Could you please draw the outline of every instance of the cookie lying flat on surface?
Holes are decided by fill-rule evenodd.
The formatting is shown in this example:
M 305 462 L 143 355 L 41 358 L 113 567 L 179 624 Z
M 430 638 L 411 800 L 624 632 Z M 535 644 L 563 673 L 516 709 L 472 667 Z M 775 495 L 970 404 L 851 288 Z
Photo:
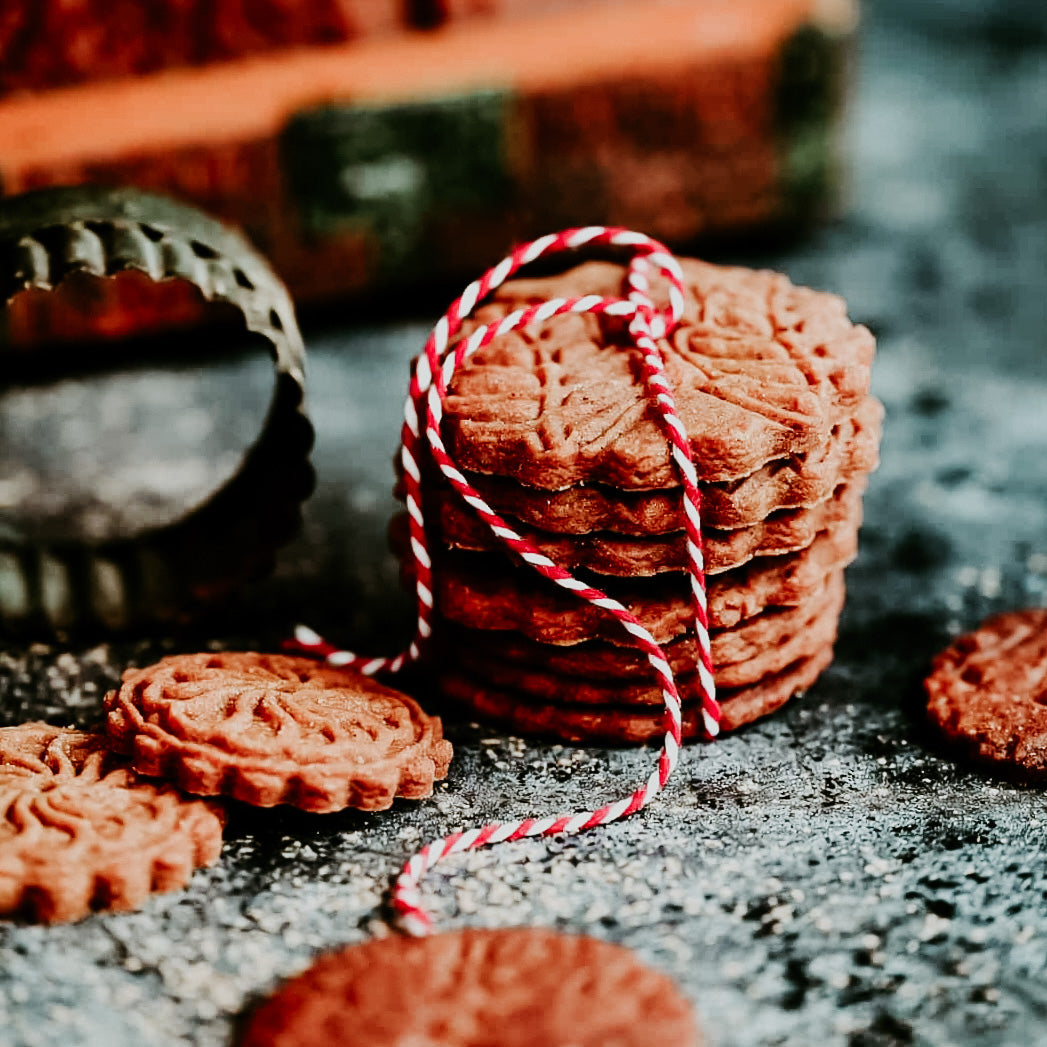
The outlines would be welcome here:
M 422 798 L 431 795 L 434 780 L 445 777 L 451 756 L 451 744 L 443 739 L 440 719 L 428 716 L 411 698 L 354 672 L 322 665 L 310 659 L 252 653 L 173 655 L 148 668 L 127 670 L 120 688 L 106 695 L 107 732 L 114 747 L 128 754 L 140 772 L 175 779 L 186 791 L 207 795 L 226 795 L 261 807 L 284 803 L 320 813 L 351 807 L 373 811 L 390 807 L 395 797 Z
M 0 729 L 0 910 L 0 915 L 20 915 L 44 922 L 76 920 L 96 910 L 126 910 L 140 905 L 151 892 L 169 891 L 186 885 L 194 868 L 215 862 L 221 847 L 223 816 L 217 804 L 186 797 L 170 784 L 145 781 L 106 746 L 103 736 L 36 723 Z
M 932 671 L 925 681 L 929 718 L 959 750 L 979 762 L 990 764 L 1003 773 L 1033 781 L 1047 783 L 1047 607 L 1005 613 L 991 618 L 974 631 L 963 636 L 934 659 Z
M 494 930 L 474 929 L 422 938 L 393 937 L 369 942 L 324 957 L 303 974 L 287 983 L 251 1015 L 239 1047 L 331 1047 L 349 1043 L 357 1047 L 698 1047 L 702 1043 L 691 1008 L 668 977 L 644 965 L 628 949 L 587 937 L 569 936 L 535 927 Z

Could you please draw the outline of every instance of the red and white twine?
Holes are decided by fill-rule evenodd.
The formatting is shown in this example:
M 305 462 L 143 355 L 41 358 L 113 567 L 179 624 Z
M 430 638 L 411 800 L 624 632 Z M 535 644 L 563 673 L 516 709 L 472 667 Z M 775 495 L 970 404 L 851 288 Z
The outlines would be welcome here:
M 713 677 L 700 523 L 700 496 L 688 438 L 678 415 L 658 342 L 681 321 L 684 303 L 681 268 L 662 243 L 623 228 L 589 227 L 549 235 L 520 247 L 467 288 L 435 325 L 415 366 L 405 404 L 401 449 L 415 578 L 417 617 L 415 635 L 407 650 L 392 658 L 366 658 L 334 647 L 306 627 L 298 626 L 292 648 L 365 673 L 394 672 L 419 659 L 431 632 L 434 607 L 432 569 L 421 499 L 420 450 L 427 452 L 447 480 L 507 549 L 548 579 L 613 616 L 646 656 L 662 687 L 666 731 L 657 764 L 646 782 L 625 798 L 591 811 L 487 825 L 430 842 L 405 863 L 393 889 L 392 904 L 402 928 L 413 935 L 429 934 L 432 924 L 422 905 L 419 884 L 428 870 L 453 854 L 509 840 L 578 832 L 626 817 L 645 807 L 662 790 L 677 763 L 682 733 L 681 701 L 667 657 L 646 628 L 619 602 L 578 579 L 537 550 L 489 506 L 453 462 L 439 432 L 448 386 L 455 371 L 475 352 L 500 335 L 568 313 L 594 313 L 627 319 L 632 342 L 642 355 L 647 390 L 655 400 L 683 488 L 692 599 L 699 653 L 698 679 L 704 728 L 710 737 L 718 734 L 720 714 Z M 553 299 L 517 310 L 495 323 L 482 325 L 451 347 L 463 324 L 481 301 L 523 267 L 539 258 L 591 245 L 625 248 L 634 254 L 627 271 L 628 293 L 626 299 L 593 295 Z M 662 310 L 650 298 L 650 275 L 657 271 L 668 280 L 669 302 Z

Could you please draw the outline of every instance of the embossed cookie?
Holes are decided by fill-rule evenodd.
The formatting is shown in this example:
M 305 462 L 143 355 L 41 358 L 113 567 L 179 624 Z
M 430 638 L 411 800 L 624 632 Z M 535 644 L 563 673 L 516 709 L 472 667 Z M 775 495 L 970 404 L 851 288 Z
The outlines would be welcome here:
M 186 884 L 195 868 L 215 862 L 221 849 L 223 815 L 217 804 L 187 797 L 170 784 L 143 780 L 124 760 L 109 750 L 102 736 L 43 724 L 31 723 L 0 729 L 0 907 L 2 916 L 22 916 L 44 922 L 73 921 L 98 910 L 126 910 L 140 905 L 150 893 L 174 890 Z
M 259 806 L 290 804 L 313 812 L 329 812 L 348 807 L 375 810 L 391 807 L 394 797 L 423 798 L 432 793 L 434 779 L 444 778 L 451 756 L 451 745 L 443 739 L 440 719 L 428 716 L 411 698 L 352 671 L 325 666 L 309 659 L 254 653 L 173 655 L 148 668 L 127 670 L 120 688 L 105 697 L 106 729 L 114 747 L 129 754 L 133 765 L 143 773 L 173 779 L 191 793 L 229 796 Z
M 538 928 L 470 929 L 423 938 L 391 937 L 367 942 L 324 957 L 304 973 L 286 984 L 252 1013 L 239 1047 L 334 1047 L 352 1042 L 353 1047 L 636 1047 L 700 1047 L 702 1042 L 692 1011 L 668 977 L 647 967 L 626 948 L 587 937 L 569 936 Z
M 866 474 L 876 466 L 883 407 L 868 393 L 873 337 L 849 321 L 841 299 L 795 286 L 778 274 L 684 262 L 684 317 L 659 346 L 698 477 L 714 668 L 720 687 L 732 703 L 728 726 L 770 711 L 812 681 L 831 656 L 843 594 L 841 570 L 855 555 Z M 624 604 L 661 645 L 693 701 L 696 654 L 685 520 L 678 475 L 640 357 L 621 318 L 576 313 L 496 336 L 451 376 L 441 430 L 455 464 L 466 472 L 511 527 L 558 566 Z M 515 558 L 449 487 L 431 462 L 422 461 L 422 498 L 434 569 L 438 670 L 444 689 L 467 708 L 518 728 L 575 740 L 641 741 L 660 730 L 659 695 L 648 667 L 614 617 L 534 575 Z M 624 296 L 625 271 L 596 261 L 556 276 L 513 281 L 496 291 L 464 326 L 461 337 L 522 307 L 576 295 Z M 401 523 L 389 533 L 409 577 L 413 557 Z M 664 302 L 668 288 L 655 280 L 651 298 Z
M 876 468 L 883 413 L 882 403 L 866 396 L 853 415 L 834 427 L 826 444 L 812 452 L 773 460 L 748 476 L 732 482 L 700 485 L 704 526 L 719 529 L 736 529 L 756 524 L 780 509 L 811 507 L 828 498 L 839 484 L 864 476 Z M 511 516 L 533 527 L 566 534 L 586 534 L 597 530 L 630 535 L 662 534 L 685 529 L 686 522 L 682 506 L 682 490 L 677 486 L 636 491 L 619 489 L 597 484 L 580 484 L 556 492 L 528 486 L 503 477 L 471 473 L 466 477 L 498 514 Z M 435 470 L 425 481 L 431 489 L 442 482 Z M 397 495 L 403 497 L 403 483 L 397 483 Z
M 772 460 L 810 452 L 825 445 L 834 426 L 853 414 L 867 394 L 874 341 L 866 329 L 852 325 L 839 298 L 793 286 L 783 275 L 684 262 L 687 292 L 686 317 L 663 344 L 667 373 L 702 482 L 724 482 L 748 476 Z M 620 320 L 573 315 L 500 336 L 474 355 L 453 379 L 445 410 L 445 435 L 458 466 L 550 490 L 593 481 L 631 490 L 671 485 L 677 481 L 663 432 L 643 382 L 636 352 L 622 347 L 629 344 Z M 622 294 L 624 269 L 604 263 L 589 263 L 560 276 L 505 285 L 477 314 L 475 323 L 494 320 L 526 302 L 574 294 Z
M 764 520 L 768 515 L 782 509 L 810 507 L 827 499 L 838 484 L 869 473 L 877 467 L 882 405 L 870 396 L 854 415 L 835 427 L 828 443 L 816 452 L 774 460 L 739 481 L 701 485 L 702 517 L 707 528 L 732 529 L 746 527 Z M 578 485 L 559 491 L 545 491 L 500 478 L 473 473 L 468 478 L 497 512 L 513 516 L 532 526 L 556 532 L 582 534 L 600 530 L 633 535 L 660 534 L 685 528 L 681 488 L 673 487 L 642 491 L 629 491 L 592 484 Z
M 748 527 L 725 531 L 703 528 L 703 550 L 707 577 L 740 567 L 755 557 L 778 556 L 808 547 L 820 532 L 839 525 L 857 526 L 861 511 L 861 496 L 865 485 L 864 478 L 838 488 L 832 497 L 809 508 L 781 510 Z M 623 536 L 603 531 L 580 535 L 561 535 L 522 526 L 510 519 L 508 523 L 555 563 L 570 570 L 583 569 L 598 574 L 632 578 L 686 570 L 688 565 L 687 535 L 684 531 L 643 536 Z M 498 540 L 453 491 L 445 491 L 441 499 L 440 534 L 444 543 L 453 548 L 482 551 L 500 548 Z M 398 517 L 406 529 L 407 513 Z
M 515 633 L 460 629 L 440 638 L 457 662 L 477 678 L 498 687 L 509 686 L 545 700 L 574 704 L 581 702 L 612 704 L 658 704 L 663 700 L 647 658 L 637 649 L 594 641 L 568 646 L 535 643 Z M 835 572 L 824 589 L 796 608 L 766 611 L 731 629 L 711 633 L 713 663 L 718 687 L 727 688 L 753 684 L 804 657 L 809 657 L 834 640 L 845 593 L 842 572 Z M 698 667 L 697 644 L 690 634 L 662 647 L 672 670 L 679 680 L 696 673 Z
M 573 644 L 596 638 L 619 644 L 627 643 L 620 626 L 604 612 L 497 556 L 471 553 L 446 554 L 434 560 L 438 609 L 445 618 L 476 629 L 515 630 L 529 638 L 547 644 Z M 708 579 L 709 617 L 713 628 L 730 628 L 768 608 L 795 606 L 823 587 L 829 574 L 849 564 L 857 553 L 857 534 L 853 526 L 844 526 L 824 532 L 804 551 L 785 557 L 759 558 L 740 568 Z M 599 585 L 628 608 L 661 644 L 692 630 L 693 622 L 688 583 L 683 575 L 665 575 L 652 579 L 623 580 L 599 579 Z
M 1047 782 L 1047 607 L 1009 612 L 990 618 L 974 631 L 963 636 L 935 658 L 925 685 L 928 700 L 927 709 L 930 719 L 959 751 L 1008 775 L 1038 782 Z
M 659 739 L 664 733 L 663 713 L 647 707 L 614 704 L 572 705 L 531 701 L 527 695 L 514 690 L 496 688 L 476 679 L 463 670 L 441 672 L 440 685 L 445 695 L 483 720 L 497 723 L 523 734 L 551 737 L 574 743 L 633 744 Z M 779 673 L 770 675 L 751 686 L 721 691 L 717 696 L 722 708 L 721 731 L 730 731 L 776 711 L 793 696 L 809 687 L 832 661 L 833 651 L 830 643 L 808 658 L 799 660 Z M 683 701 L 683 738 L 691 740 L 702 736 L 702 723 L 697 694 L 690 681 L 677 681 Z

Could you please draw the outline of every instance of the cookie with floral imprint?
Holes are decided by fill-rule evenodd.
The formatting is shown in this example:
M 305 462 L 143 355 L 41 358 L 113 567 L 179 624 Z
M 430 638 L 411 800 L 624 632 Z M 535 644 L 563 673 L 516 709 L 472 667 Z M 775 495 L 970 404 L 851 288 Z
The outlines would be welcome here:
M 868 396 L 874 341 L 868 330 L 851 322 L 839 297 L 796 286 L 781 274 L 683 260 L 685 305 L 683 321 L 659 344 L 700 482 L 718 483 L 746 477 L 771 461 L 823 448 L 835 426 L 853 415 Z M 559 316 L 542 325 L 503 333 L 473 355 L 452 379 L 443 422 L 450 450 L 459 467 L 552 491 L 589 482 L 630 490 L 675 485 L 679 478 L 623 321 L 591 314 Z M 465 334 L 482 323 L 495 323 L 514 310 L 537 301 L 588 295 L 625 298 L 624 269 L 609 263 L 590 262 L 559 276 L 507 282 L 465 325 Z
M 104 736 L 40 723 L 0 728 L 0 902 L 0 914 L 49 923 L 77 920 L 93 912 L 134 909 L 152 893 L 183 888 L 196 868 L 214 863 L 221 849 L 224 814 L 219 804 L 189 797 L 169 783 L 146 780 L 109 749 Z
M 126 670 L 120 687 L 105 696 L 106 730 L 113 748 L 125 753 L 139 772 L 171 779 L 191 794 L 228 796 L 260 807 L 288 804 L 311 812 L 326 813 L 352 807 L 367 811 L 389 808 L 396 797 L 419 799 L 431 796 L 435 781 L 445 777 L 452 754 L 439 718 L 428 716 L 412 698 L 355 671 L 322 664 L 308 658 L 249 652 L 177 654 L 145 668 Z
M 957 753 L 1004 776 L 1042 784 L 1047 782 L 1047 608 L 1031 608 L 994 615 L 936 656 L 925 684 L 928 718 Z
M 304 973 L 290 980 L 251 1014 L 238 1047 L 332 1047 L 350 1042 L 356 1047 L 592 1047 L 700 1047 L 704 1043 L 691 1006 L 668 977 L 645 964 L 630 950 L 601 940 L 544 929 L 543 928 L 468 929 L 419 938 L 397 936 L 374 940 L 323 957 Z
M 869 396 L 852 415 L 833 427 L 824 446 L 803 454 L 775 459 L 742 479 L 700 485 L 703 525 L 711 529 L 732 530 L 752 526 L 783 510 L 810 508 L 830 498 L 836 488 L 876 470 L 884 409 L 876 397 Z M 504 477 L 467 472 L 466 479 L 499 514 L 513 517 L 527 525 L 562 534 L 586 534 L 600 530 L 622 535 L 651 535 L 683 530 L 686 526 L 682 488 L 677 485 L 630 491 L 590 482 L 556 490 L 528 486 Z M 440 486 L 439 475 L 425 478 L 428 487 Z M 397 484 L 397 495 L 403 497 L 403 482 Z

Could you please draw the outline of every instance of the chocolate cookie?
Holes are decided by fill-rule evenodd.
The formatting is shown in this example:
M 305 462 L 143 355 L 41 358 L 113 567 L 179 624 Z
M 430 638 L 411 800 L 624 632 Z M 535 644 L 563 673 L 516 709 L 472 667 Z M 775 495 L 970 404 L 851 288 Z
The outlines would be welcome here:
M 734 529 L 756 524 L 780 509 L 809 507 L 826 500 L 837 486 L 876 469 L 884 406 L 873 397 L 866 397 L 852 416 L 835 425 L 825 445 L 809 453 L 774 460 L 748 476 L 732 482 L 701 485 L 703 525 L 711 528 Z M 662 534 L 685 529 L 682 488 L 675 486 L 637 491 L 623 490 L 597 484 L 584 484 L 553 491 L 527 486 L 503 477 L 468 472 L 467 480 L 500 515 L 512 516 L 528 525 L 553 532 L 577 535 L 603 530 L 628 535 Z M 437 471 L 425 479 L 429 489 L 442 483 Z M 397 497 L 404 497 L 402 478 L 396 485 Z
M 707 577 L 740 567 L 757 556 L 778 556 L 808 547 L 820 531 L 843 524 L 858 525 L 865 477 L 839 487 L 832 497 L 809 508 L 779 510 L 764 520 L 737 530 L 716 530 L 703 527 L 703 550 Z M 579 535 L 552 534 L 519 524 L 510 518 L 509 525 L 560 566 L 571 570 L 582 569 L 598 574 L 632 578 L 687 570 L 689 559 L 686 531 L 640 536 L 623 536 L 603 531 Z M 454 491 L 443 491 L 441 500 L 439 525 L 442 541 L 450 547 L 476 551 L 487 551 L 500 548 L 499 541 Z M 405 512 L 398 525 L 406 529 L 408 518 Z
M 663 714 L 653 709 L 617 704 L 572 705 L 532 702 L 527 695 L 507 689 L 496 689 L 461 671 L 441 673 L 440 685 L 444 694 L 483 720 L 497 723 L 523 734 L 550 737 L 574 743 L 634 744 L 660 738 L 665 732 Z M 719 692 L 717 696 L 722 708 L 721 731 L 730 731 L 777 710 L 793 696 L 811 685 L 832 660 L 832 645 L 828 644 L 819 651 L 750 686 Z M 697 693 L 690 686 L 690 681 L 677 681 L 683 701 L 683 737 L 688 741 L 702 736 L 703 726 Z
M 772 460 L 807 453 L 824 446 L 833 427 L 852 414 L 867 395 L 874 340 L 864 328 L 852 326 L 838 297 L 794 287 L 784 276 L 686 261 L 684 267 L 687 295 L 685 318 L 661 346 L 681 421 L 689 437 L 700 481 L 721 482 L 748 476 Z M 553 490 L 595 481 L 630 490 L 672 485 L 678 482 L 662 429 L 621 322 L 588 315 L 566 315 L 539 327 L 501 335 L 475 354 L 453 379 L 445 410 L 444 432 L 458 466 Z M 589 263 L 558 277 L 507 284 L 476 314 L 475 323 L 494 320 L 527 302 L 577 294 L 622 295 L 624 269 L 604 263 Z
M 454 659 L 472 675 L 498 688 L 508 686 L 541 700 L 575 704 L 581 702 L 612 704 L 660 704 L 661 694 L 646 657 L 636 649 L 594 641 L 572 646 L 538 644 L 515 633 L 460 629 L 440 638 Z M 753 684 L 833 642 L 844 597 L 843 572 L 835 572 L 824 589 L 797 608 L 764 612 L 730 630 L 711 633 L 716 682 L 721 689 Z M 698 654 L 694 638 L 686 635 L 662 648 L 674 674 L 681 680 L 697 672 Z
M 175 779 L 186 791 L 207 795 L 224 794 L 262 807 L 285 803 L 318 813 L 352 807 L 368 810 L 387 809 L 395 797 L 421 798 L 431 795 L 434 779 L 444 778 L 451 756 L 451 745 L 442 738 L 441 720 L 427 716 L 411 698 L 356 673 L 323 665 L 309 659 L 252 653 L 173 655 L 148 668 L 128 670 L 119 689 L 106 695 L 107 731 L 114 747 L 130 754 L 133 765 L 143 773 Z
M 437 605 L 441 614 L 456 623 L 478 629 L 515 630 L 536 641 L 552 644 L 573 644 L 597 638 L 620 644 L 627 643 L 620 626 L 606 613 L 495 555 L 460 553 L 434 557 Z M 847 565 L 857 553 L 857 535 L 853 525 L 827 530 L 804 551 L 785 557 L 758 558 L 741 568 L 710 578 L 708 588 L 709 615 L 713 629 L 730 628 L 768 608 L 796 606 L 823 587 L 829 574 Z M 665 575 L 652 579 L 595 581 L 630 610 L 661 644 L 685 634 L 694 627 L 688 584 L 683 575 Z
M 618 1047 L 699 1047 L 701 1041 L 691 1008 L 666 976 L 646 967 L 627 949 L 588 937 L 568 936 L 540 928 L 474 929 L 422 938 L 392 937 L 368 942 L 324 957 L 303 974 L 286 984 L 251 1015 L 239 1047 L 333 1047 L 351 1042 L 354 1047 Z
M 188 798 L 170 784 L 145 781 L 123 759 L 108 750 L 104 737 L 36 722 L 0 729 L 0 868 L 0 916 L 25 916 L 43 922 L 73 921 L 98 910 L 127 910 L 140 905 L 151 892 L 169 891 L 186 885 L 194 868 L 215 862 L 221 847 L 223 814 L 215 803 Z
M 934 659 L 932 671 L 925 683 L 928 716 L 961 752 L 1012 776 L 1038 782 L 1047 781 L 1047 607 L 1005 613 L 986 620 L 977 630 L 965 635 Z

